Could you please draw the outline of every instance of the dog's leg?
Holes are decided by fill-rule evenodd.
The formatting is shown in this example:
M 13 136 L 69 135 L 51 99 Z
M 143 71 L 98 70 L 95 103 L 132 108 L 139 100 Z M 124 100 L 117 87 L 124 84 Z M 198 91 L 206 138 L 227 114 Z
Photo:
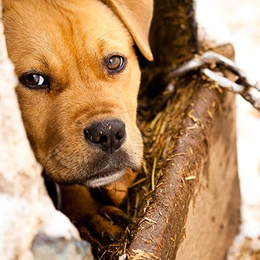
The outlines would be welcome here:
M 66 186 L 62 187 L 62 212 L 69 217 L 72 222 L 77 226 L 82 237 L 82 238 L 87 240 L 91 242 L 98 243 L 98 242 L 95 236 L 98 236 L 102 241 L 107 243 L 115 241 L 119 238 L 121 234 L 128 223 L 129 219 L 125 213 L 119 209 L 113 206 L 104 205 L 97 201 L 92 198 L 89 191 L 86 187 L 78 185 L 72 186 Z
M 128 169 L 123 177 L 123 178 L 116 182 L 110 184 L 105 187 L 105 192 L 111 203 L 117 207 L 119 207 L 122 203 L 126 196 L 128 191 L 128 189 L 133 183 L 136 178 L 138 173 L 136 172 L 131 171 L 133 170 Z

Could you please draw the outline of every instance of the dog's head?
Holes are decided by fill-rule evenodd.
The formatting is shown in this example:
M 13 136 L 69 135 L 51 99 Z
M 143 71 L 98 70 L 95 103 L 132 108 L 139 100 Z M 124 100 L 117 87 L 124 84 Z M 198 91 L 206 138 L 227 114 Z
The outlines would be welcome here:
M 146 58 L 152 60 L 148 42 L 148 32 L 151 20 L 152 4 L 151 0 L 135 1 L 111 0 L 105 1 L 89 0 L 3 0 L 4 10 L 3 15 L 8 52 L 11 59 L 14 63 L 20 83 L 17 87 L 17 92 L 24 122 L 29 139 L 39 161 L 44 167 L 47 177 L 62 184 L 72 184 L 79 183 L 94 187 L 104 185 L 113 181 L 122 176 L 127 168 L 137 169 L 141 166 L 142 150 L 142 141 L 136 123 L 137 98 L 140 81 L 140 70 L 134 48 L 134 42 Z

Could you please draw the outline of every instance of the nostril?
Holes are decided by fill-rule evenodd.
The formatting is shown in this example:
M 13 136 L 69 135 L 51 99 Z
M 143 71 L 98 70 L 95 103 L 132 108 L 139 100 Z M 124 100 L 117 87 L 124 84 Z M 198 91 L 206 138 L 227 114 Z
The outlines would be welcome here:
M 100 138 L 99 143 L 102 144 L 109 142 L 108 141 L 108 137 L 104 135 L 101 135 Z
M 123 139 L 125 136 L 125 129 L 121 130 L 116 133 L 116 139 L 119 140 Z
M 108 141 L 108 137 L 107 136 L 102 134 L 102 132 L 96 133 L 98 132 L 92 131 L 91 131 L 88 129 L 84 129 L 84 134 L 85 138 L 92 142 L 93 143 L 101 143 L 99 144 L 106 143 Z
M 93 143 L 99 142 L 99 136 L 96 136 L 96 137 L 91 133 L 89 129 L 84 129 L 84 134 L 86 139 L 90 140 L 91 142 L 95 142 Z

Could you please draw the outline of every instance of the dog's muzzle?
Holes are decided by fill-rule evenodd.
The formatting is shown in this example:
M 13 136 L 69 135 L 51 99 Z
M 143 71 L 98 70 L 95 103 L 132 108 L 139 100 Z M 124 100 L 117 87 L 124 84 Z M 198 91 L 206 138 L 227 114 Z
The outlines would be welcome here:
M 102 170 L 93 176 L 89 176 L 85 181 L 84 184 L 90 187 L 94 187 L 103 186 L 116 180 L 123 176 L 125 172 L 125 166 L 122 171 L 122 165 L 116 165 L 112 163 L 113 159 L 119 157 L 115 153 L 117 152 L 122 153 L 119 151 L 126 138 L 126 131 L 124 122 L 115 118 L 92 122 L 90 126 L 84 129 L 84 133 L 85 139 L 87 143 L 100 151 L 107 158 L 111 158 L 111 164 L 107 164 Z M 99 168 L 105 161 L 102 160 L 102 162 L 98 163 L 97 168 Z M 124 159 L 127 160 L 127 158 Z

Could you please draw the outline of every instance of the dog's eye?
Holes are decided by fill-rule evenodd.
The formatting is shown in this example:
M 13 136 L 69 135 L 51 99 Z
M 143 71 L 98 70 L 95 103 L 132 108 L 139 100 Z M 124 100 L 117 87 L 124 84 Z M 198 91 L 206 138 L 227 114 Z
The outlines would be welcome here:
M 108 70 L 112 72 L 119 72 L 123 69 L 125 64 L 125 60 L 124 57 L 116 55 L 111 57 L 110 57 L 108 61 L 107 66 Z
M 50 83 L 49 82 L 45 77 L 38 73 L 31 73 L 27 74 L 24 74 L 21 78 L 20 76 L 20 81 L 21 83 L 29 88 L 38 89 L 48 88 L 50 87 Z

